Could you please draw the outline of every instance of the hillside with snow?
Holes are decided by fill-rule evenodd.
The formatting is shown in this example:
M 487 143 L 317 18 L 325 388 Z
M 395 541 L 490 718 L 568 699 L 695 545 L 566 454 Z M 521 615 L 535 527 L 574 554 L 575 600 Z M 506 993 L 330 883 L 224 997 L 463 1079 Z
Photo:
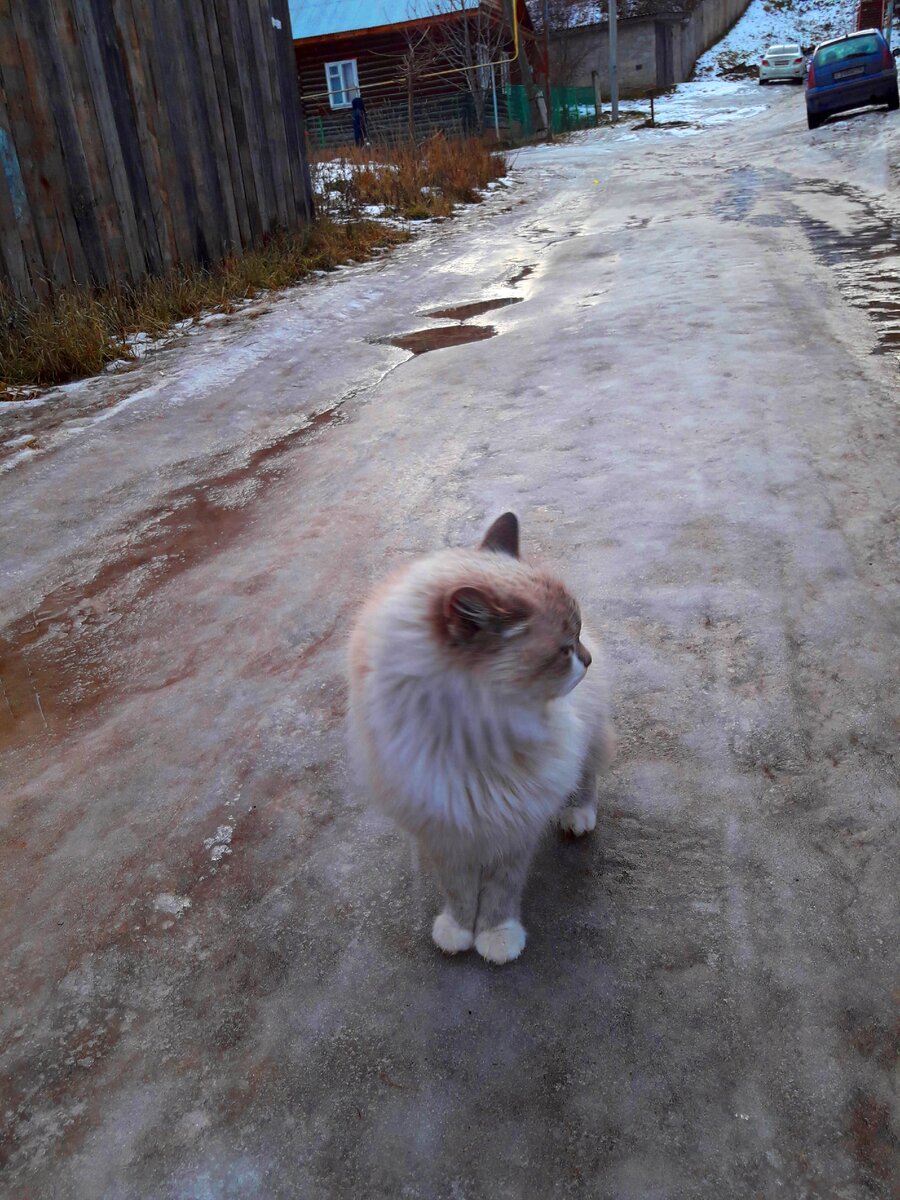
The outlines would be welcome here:
M 760 57 L 770 44 L 795 42 L 804 47 L 813 46 L 823 39 L 849 31 L 855 27 L 856 0 L 753 0 L 746 12 L 725 37 L 697 61 L 694 78 L 739 77 L 754 73 Z

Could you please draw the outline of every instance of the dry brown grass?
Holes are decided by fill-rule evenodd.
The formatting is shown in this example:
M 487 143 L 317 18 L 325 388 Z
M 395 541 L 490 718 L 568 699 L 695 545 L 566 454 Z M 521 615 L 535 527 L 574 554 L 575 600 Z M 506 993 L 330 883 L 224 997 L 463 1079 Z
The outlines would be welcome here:
M 489 182 L 506 174 L 506 159 L 477 138 L 451 139 L 437 133 L 420 145 L 409 143 L 371 148 L 350 147 L 319 156 L 313 164 L 313 171 L 318 183 L 317 190 L 336 213 L 357 213 L 367 206 L 378 206 L 392 215 L 409 220 L 450 216 L 456 204 L 476 202 Z
M 352 260 L 366 260 L 377 246 L 388 246 L 407 239 L 405 232 L 370 221 L 338 222 L 326 217 L 296 233 L 275 235 L 259 246 L 212 267 L 185 266 L 135 284 L 103 289 L 66 289 L 35 310 L 21 304 L 0 289 L 0 400 L 15 386 L 47 386 L 98 373 L 110 362 L 133 357 L 127 342 L 128 336 L 142 331 L 154 338 L 164 335 L 175 323 L 216 311 L 233 311 L 236 302 L 254 297 L 262 291 L 287 287 L 316 272 Z
M 128 345 L 128 336 L 142 332 L 158 339 L 178 322 L 216 311 L 232 311 L 236 302 L 297 283 L 316 271 L 371 257 L 375 249 L 408 240 L 407 229 L 366 219 L 363 207 L 375 204 L 407 220 L 451 214 L 454 204 L 478 199 L 478 189 L 505 172 L 505 160 L 476 140 L 453 141 L 437 136 L 420 147 L 402 146 L 377 151 L 379 164 L 370 161 L 374 151 L 349 150 L 336 156 L 337 169 L 313 164 L 320 185 L 317 196 L 318 220 L 298 233 L 275 235 L 259 246 L 211 267 L 185 266 L 131 285 L 100 289 L 67 289 L 36 310 L 21 304 L 0 289 L 0 400 L 11 397 L 10 388 L 33 386 L 44 387 L 98 373 L 110 362 L 134 357 Z M 340 186 L 325 187 L 329 179 Z

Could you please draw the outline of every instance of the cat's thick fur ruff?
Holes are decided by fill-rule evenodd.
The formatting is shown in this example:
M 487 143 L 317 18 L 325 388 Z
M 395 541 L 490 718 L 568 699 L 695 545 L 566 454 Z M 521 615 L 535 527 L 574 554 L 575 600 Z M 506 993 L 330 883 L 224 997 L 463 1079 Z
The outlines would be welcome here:
M 611 759 L 613 742 L 603 671 L 593 639 L 582 630 L 579 607 L 558 579 L 518 559 L 518 523 L 512 513 L 496 520 L 478 549 L 441 551 L 403 568 L 375 590 L 357 619 L 350 641 L 350 742 L 353 761 L 372 798 L 416 840 L 422 859 L 441 887 L 446 905 L 432 928 L 436 945 L 449 954 L 475 947 L 489 961 L 506 962 L 521 953 L 526 937 L 519 919 L 522 888 L 541 833 L 554 818 L 561 828 L 579 836 L 595 828 L 597 775 Z

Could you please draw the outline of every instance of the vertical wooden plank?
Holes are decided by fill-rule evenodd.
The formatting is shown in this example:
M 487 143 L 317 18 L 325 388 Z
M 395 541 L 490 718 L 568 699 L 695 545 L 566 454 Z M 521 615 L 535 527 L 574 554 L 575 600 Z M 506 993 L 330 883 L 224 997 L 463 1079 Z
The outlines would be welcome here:
M 152 17 L 157 7 L 156 0 L 113 0 L 120 41 L 128 56 L 128 79 L 135 100 L 140 102 L 142 119 L 147 135 L 142 144 L 148 189 L 154 205 L 154 214 L 162 243 L 164 231 L 166 245 L 171 251 L 171 263 L 190 262 L 194 257 L 194 245 L 187 199 L 184 193 L 182 174 L 178 169 L 171 133 L 170 110 L 178 111 L 178 99 L 167 88 L 158 66 L 162 52 L 157 44 Z
M 35 303 L 43 294 L 43 262 L 36 242 L 32 216 L 13 137 L 6 102 L 3 63 L 0 61 L 0 171 L 4 177 L 0 185 L 0 248 L 6 273 L 5 278 L 15 295 L 28 303 Z
M 275 59 L 275 83 L 278 109 L 283 129 L 286 181 L 291 221 L 294 225 L 310 219 L 309 198 L 303 177 L 300 132 L 301 115 L 299 95 L 299 83 L 290 32 L 289 12 L 285 0 L 269 0 L 273 28 L 272 36 Z
M 289 162 L 294 209 L 299 218 L 309 221 L 314 217 L 312 205 L 312 183 L 305 151 L 305 128 L 300 94 L 299 81 L 287 0 L 271 0 L 272 17 L 280 22 L 281 30 L 275 32 L 282 111 L 284 115 L 286 150 Z
M 216 168 L 211 148 L 210 118 L 201 76 L 198 70 L 198 48 L 195 43 L 194 31 L 186 16 L 187 6 L 177 5 L 172 13 L 179 52 L 177 60 L 177 69 L 195 135 L 188 139 L 187 147 L 198 197 L 203 234 L 210 260 L 220 259 L 228 243 L 225 225 L 225 216 Z
M 32 302 L 37 299 L 20 231 L 25 219 L 24 198 L 24 187 L 20 182 L 20 171 L 12 142 L 5 128 L 0 125 L 0 262 L 3 268 L 3 279 L 15 296 Z
M 273 31 L 269 0 L 259 0 L 258 3 L 248 5 L 253 42 L 253 52 L 258 75 L 257 88 L 265 136 L 264 148 L 268 153 L 277 223 L 284 228 L 289 224 L 287 188 L 284 157 L 280 152 L 282 141 L 279 133 L 282 128 L 281 117 L 277 110 L 280 100 L 279 89 L 275 86 L 277 79 L 272 38 Z
M 156 132 L 157 101 L 150 76 L 143 38 L 139 33 L 131 0 L 89 0 L 93 8 L 97 33 L 116 120 L 148 269 L 159 272 L 180 260 L 183 251 L 189 253 L 189 240 L 180 241 L 177 230 L 180 198 L 177 181 L 162 165 L 164 152 Z
M 203 136 L 201 166 L 207 178 L 210 198 L 215 210 L 215 222 L 218 232 L 218 255 L 225 255 L 241 245 L 226 148 L 223 124 L 211 62 L 211 55 L 202 0 L 196 2 L 183 8 L 184 19 L 189 26 L 194 53 L 195 68 L 193 72 L 198 119 L 204 130 Z
M 89 0 L 71 0 L 79 47 L 84 58 L 86 73 L 86 84 L 93 102 L 99 140 L 109 177 L 115 212 L 115 217 L 125 256 L 121 271 L 132 279 L 139 278 L 145 271 L 148 261 L 144 250 L 136 212 L 138 200 L 133 193 L 126 161 L 126 155 L 113 107 L 112 93 L 113 82 L 108 74 L 101 51 L 94 15 Z M 110 26 L 112 21 L 111 10 L 106 6 L 104 25 Z M 127 128 L 126 141 L 132 141 L 133 119 Z M 122 118 L 131 117 L 130 106 L 123 109 Z M 120 101 L 124 99 L 124 88 L 118 90 Z M 113 72 L 114 79 L 119 72 Z
M 128 275 L 130 265 L 108 165 L 108 155 L 100 129 L 81 37 L 77 28 L 71 0 L 48 0 L 46 7 L 46 30 L 54 48 L 51 54 L 55 81 L 51 78 L 51 93 L 57 85 L 65 93 L 66 103 L 54 100 L 55 118 L 73 194 L 77 199 L 75 210 L 95 280 L 100 283 L 111 283 Z
M 244 105 L 241 78 L 236 47 L 238 30 L 234 20 L 232 0 L 212 0 L 216 13 L 216 22 L 219 32 L 229 99 L 229 106 L 235 131 L 235 141 L 240 164 L 241 179 L 247 210 L 248 242 L 257 237 L 264 225 L 264 210 L 257 182 L 253 150 L 254 138 Z
M 198 188 L 198 178 L 191 155 L 191 144 L 196 135 L 196 121 L 191 97 L 187 87 L 182 45 L 178 43 L 173 24 L 174 13 L 170 5 L 150 1 L 150 24 L 152 31 L 151 71 L 154 78 L 157 97 L 160 101 L 158 115 L 158 132 L 166 131 L 171 154 L 167 169 L 177 174 L 186 216 L 186 231 L 190 248 L 187 259 L 207 264 L 215 255 L 208 241 Z M 150 31 L 144 30 L 145 41 Z
M 58 143 L 58 136 L 48 101 L 42 50 L 29 19 L 31 6 L 14 5 L 10 11 L 12 35 L 17 46 L 21 69 L 10 69 L 7 99 L 13 134 L 26 191 L 30 201 L 48 285 L 60 285 L 72 281 L 82 284 L 90 283 L 90 272 L 71 205 L 65 171 Z
M 86 259 L 90 283 L 107 283 L 111 276 L 110 265 L 98 218 L 98 208 L 104 204 L 101 181 L 91 176 L 75 111 L 75 94 L 77 90 L 68 77 L 62 51 L 60 31 L 56 24 L 50 0 L 30 0 L 29 15 L 43 72 L 44 94 L 55 128 L 62 173 L 59 181 L 66 190 L 80 241 Z
M 240 81 L 241 101 L 247 122 L 254 178 L 260 214 L 260 227 L 255 235 L 271 231 L 277 221 L 277 211 L 265 127 L 259 103 L 259 77 L 258 64 L 254 50 L 247 0 L 231 0 L 231 12 L 234 22 L 236 62 Z
M 239 229 L 240 245 L 247 245 L 251 239 L 248 209 L 234 117 L 228 85 L 227 71 L 218 19 L 218 5 L 216 0 L 202 0 L 210 54 L 210 64 L 216 88 L 227 156 L 230 185 Z
M 261 84 L 261 99 L 268 143 L 271 153 L 272 169 L 279 223 L 283 228 L 290 224 L 291 217 L 289 164 L 285 152 L 283 115 L 281 111 L 281 95 L 278 79 L 271 8 L 269 0 L 262 0 L 259 4 L 250 6 L 255 32 Z

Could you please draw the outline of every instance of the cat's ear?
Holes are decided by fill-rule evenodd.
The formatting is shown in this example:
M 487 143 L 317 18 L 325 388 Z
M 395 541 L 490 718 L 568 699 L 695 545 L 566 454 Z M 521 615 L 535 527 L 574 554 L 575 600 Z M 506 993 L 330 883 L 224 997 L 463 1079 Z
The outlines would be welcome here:
M 456 589 L 447 596 L 444 608 L 444 614 L 448 633 L 453 640 L 462 642 L 470 640 L 484 632 L 502 633 L 506 628 L 522 621 L 525 615 L 522 611 L 513 612 L 503 607 L 485 590 L 472 586 L 465 586 Z
M 481 543 L 480 549 L 503 553 L 514 558 L 519 558 L 519 524 L 516 515 L 511 512 L 506 512 L 493 522 Z

